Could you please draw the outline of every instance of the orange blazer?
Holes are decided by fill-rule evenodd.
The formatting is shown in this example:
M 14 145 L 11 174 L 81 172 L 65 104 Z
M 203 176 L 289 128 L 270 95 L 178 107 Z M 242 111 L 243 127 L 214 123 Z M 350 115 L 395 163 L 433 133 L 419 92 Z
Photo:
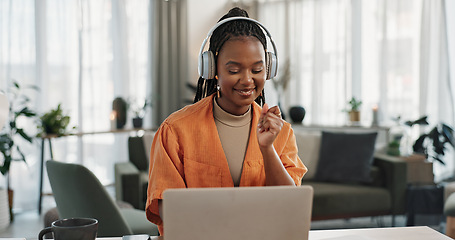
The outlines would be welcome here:
M 194 104 L 187 106 L 172 114 L 163 122 L 155 135 L 151 149 L 149 173 L 148 196 L 146 204 L 146 212 L 147 218 L 158 226 L 161 233 L 163 229 L 162 221 L 159 215 L 158 199 L 162 199 L 162 192 L 169 188 L 230 187 L 234 186 L 226 158 L 218 134 L 213 115 L 213 102 L 214 94 Z M 241 176 L 240 187 L 247 186 L 265 186 L 265 174 L 262 155 L 258 146 L 256 131 L 261 109 L 259 105 L 253 102 L 253 116 L 250 135 Z M 285 122 L 279 134 L 274 142 L 274 147 L 287 171 L 299 187 L 301 180 L 307 169 L 299 158 L 294 133 L 289 123 Z

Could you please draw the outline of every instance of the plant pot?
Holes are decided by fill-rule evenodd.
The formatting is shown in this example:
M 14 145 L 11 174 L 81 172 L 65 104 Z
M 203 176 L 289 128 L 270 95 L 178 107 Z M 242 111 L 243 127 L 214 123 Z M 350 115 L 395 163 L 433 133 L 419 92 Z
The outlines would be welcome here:
M 138 117 L 134 117 L 136 118 L 133 118 L 133 127 L 136 128 L 142 128 L 143 122 L 143 118 Z
M 293 106 L 292 108 L 291 106 L 289 113 L 290 113 L 290 117 L 293 123 L 296 123 L 301 124 L 305 116 L 306 112 L 304 108 L 300 106 Z
M 14 197 L 14 191 L 12 189 L 8 189 L 8 202 L 10 217 L 10 221 L 13 222 L 14 220 L 14 215 L 12 211 L 13 207 Z
M 350 111 L 349 113 L 350 121 L 354 123 L 356 123 L 360 122 L 360 112 L 358 111 Z
M 6 189 L 0 188 L 0 231 L 1 231 L 8 227 L 10 223 L 10 211 L 8 197 L 8 192 Z

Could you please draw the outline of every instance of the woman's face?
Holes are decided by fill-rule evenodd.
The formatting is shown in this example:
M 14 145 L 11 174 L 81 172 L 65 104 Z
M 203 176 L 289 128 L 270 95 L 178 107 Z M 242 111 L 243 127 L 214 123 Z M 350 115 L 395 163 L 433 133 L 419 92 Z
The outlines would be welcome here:
M 230 113 L 236 115 L 244 114 L 248 109 L 251 104 L 260 94 L 263 90 L 266 78 L 266 74 L 265 51 L 260 41 L 255 37 L 236 37 L 225 42 L 218 54 L 217 63 L 218 85 L 219 83 L 221 94 L 217 101 L 221 108 Z

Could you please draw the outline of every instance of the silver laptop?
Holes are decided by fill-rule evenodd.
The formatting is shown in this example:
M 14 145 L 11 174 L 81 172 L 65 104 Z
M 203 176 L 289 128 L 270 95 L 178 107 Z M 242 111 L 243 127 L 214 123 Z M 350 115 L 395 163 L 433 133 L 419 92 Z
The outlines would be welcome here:
M 163 208 L 164 236 L 166 240 L 190 240 L 194 239 L 205 240 L 241 239 L 256 240 L 274 240 L 279 239 L 294 240 L 308 240 L 308 233 L 310 228 L 313 191 L 311 186 L 292 187 L 286 186 L 278 186 L 276 187 L 251 187 L 229 188 L 206 188 L 172 189 L 166 190 L 163 194 Z

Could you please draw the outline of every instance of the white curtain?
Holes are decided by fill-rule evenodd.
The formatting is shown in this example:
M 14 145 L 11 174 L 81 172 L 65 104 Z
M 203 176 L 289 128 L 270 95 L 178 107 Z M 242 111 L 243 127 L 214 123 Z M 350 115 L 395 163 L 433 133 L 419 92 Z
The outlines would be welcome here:
M 71 116 L 70 127 L 77 126 L 77 131 L 84 132 L 106 131 L 110 129 L 109 116 L 114 98 L 119 97 L 130 100 L 132 104 L 143 101 L 147 96 L 147 85 L 149 81 L 150 66 L 149 53 L 149 0 L 126 1 L 122 0 L 70 0 L 66 1 L 52 0 L 0 0 L 0 89 L 7 89 L 12 83 L 12 78 L 22 84 L 32 84 L 41 88 L 38 93 L 31 95 L 37 112 L 43 114 L 61 103 L 65 113 Z M 127 147 L 128 132 L 123 134 L 106 134 L 86 135 L 82 137 L 65 137 L 52 140 L 54 158 L 60 161 L 81 163 L 91 169 L 104 184 L 114 183 L 113 166 L 115 162 L 128 160 Z M 11 183 L 15 193 L 15 209 L 33 209 L 37 207 L 40 158 L 40 140 L 33 145 L 29 145 L 26 151 L 27 164 L 13 163 L 11 171 Z M 45 174 L 45 192 L 51 192 Z M 35 124 L 31 123 L 28 130 L 36 134 Z M 131 126 L 131 113 L 129 113 L 127 127 Z M 50 158 L 47 144 L 45 160 Z M 151 126 L 151 122 L 146 122 L 144 126 Z
M 427 132 L 437 124 L 442 122 L 451 126 L 455 126 L 454 113 L 455 115 L 454 90 L 455 83 L 450 78 L 448 36 L 446 13 L 446 4 L 444 0 L 438 1 L 433 1 L 423 0 L 422 13 L 421 39 L 420 48 L 421 52 L 420 61 L 420 82 L 421 86 L 420 93 L 420 111 L 421 115 L 429 115 L 430 126 L 420 129 Z M 447 148 L 446 154 L 444 158 L 446 166 L 435 163 L 435 175 L 439 178 L 449 177 L 453 175 L 453 171 L 455 164 L 454 152 L 452 148 Z
M 186 105 L 188 97 L 185 96 L 186 84 L 189 80 L 187 65 L 188 55 L 187 44 L 187 9 L 185 0 L 174 0 L 172 1 L 164 0 L 153 1 L 153 6 L 151 14 L 152 18 L 151 22 L 152 26 L 151 51 L 152 58 L 150 64 L 151 68 L 151 72 L 153 103 L 153 126 L 159 126 L 168 115 Z
M 381 125 L 394 125 L 392 118 L 401 117 L 401 121 L 413 120 L 428 114 L 430 122 L 428 129 L 421 128 L 420 131 L 428 130 L 440 121 L 455 127 L 454 118 L 453 91 L 454 87 L 453 68 L 449 61 L 449 50 L 454 48 L 453 41 L 447 41 L 448 29 L 454 25 L 447 24 L 446 17 L 453 15 L 455 10 L 447 7 L 448 0 L 379 0 L 371 1 L 349 0 L 271 0 L 259 2 L 258 9 L 259 20 L 263 22 L 271 32 L 278 46 L 281 75 L 288 59 L 291 67 L 291 83 L 280 100 L 284 112 L 294 105 L 300 105 L 306 108 L 307 114 L 303 124 L 324 125 L 343 125 L 347 123 L 346 114 L 342 111 L 350 98 L 354 96 L 362 100 L 361 119 L 363 125 L 370 125 L 372 121 L 372 107 L 379 106 Z M 455 159 L 449 148 L 447 167 L 435 163 L 436 181 L 453 173 Z M 276 90 L 269 83 L 266 95 L 268 99 L 277 101 Z M 419 134 L 419 127 L 414 127 L 411 131 L 411 138 L 416 139 Z
M 277 44 L 279 61 L 279 70 L 277 78 L 283 77 L 286 65 L 290 65 L 290 73 L 291 79 L 283 95 L 278 99 L 277 92 L 272 83 L 266 83 L 266 96 L 267 102 L 276 102 L 280 101 L 282 109 L 286 114 L 291 105 L 300 105 L 306 108 L 305 123 L 328 124 L 344 124 L 345 116 L 342 112 L 345 101 L 351 93 L 351 54 L 351 30 L 350 1 L 344 0 L 327 0 L 323 1 L 315 0 L 297 1 L 267 1 L 259 5 L 259 20 L 265 24 Z

